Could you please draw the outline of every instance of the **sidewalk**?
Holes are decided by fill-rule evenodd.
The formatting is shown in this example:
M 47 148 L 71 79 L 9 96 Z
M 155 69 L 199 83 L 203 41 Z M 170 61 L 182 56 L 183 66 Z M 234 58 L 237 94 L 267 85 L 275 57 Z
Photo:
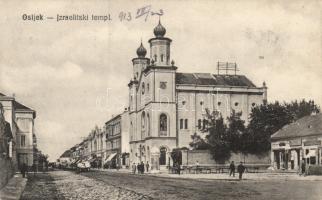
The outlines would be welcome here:
M 251 180 L 255 181 L 266 180 L 297 180 L 322 181 L 322 176 L 316 176 L 312 175 L 308 176 L 300 176 L 296 173 L 273 172 L 268 172 L 264 173 L 244 173 L 243 176 L 243 180 Z M 198 174 L 190 173 L 191 174 L 185 173 L 179 175 L 177 174 L 169 174 L 168 171 L 159 171 L 156 173 L 150 173 L 152 172 L 146 173 L 146 172 L 142 175 L 154 176 L 158 177 L 181 178 L 194 179 L 215 180 L 238 181 L 238 173 L 235 173 L 235 177 L 231 176 L 230 177 L 228 173 L 213 173 L 209 174 L 201 173 Z M 127 173 L 131 174 L 133 172 L 129 169 L 122 169 L 118 170 L 114 169 L 92 169 L 92 171 L 104 171 L 118 173 Z
M 0 191 L 0 199 L 3 200 L 19 200 L 21 196 L 22 192 L 23 192 L 27 182 L 27 180 L 26 178 L 22 178 L 22 175 L 20 174 L 15 174 L 9 181 L 5 187 L 3 187 Z

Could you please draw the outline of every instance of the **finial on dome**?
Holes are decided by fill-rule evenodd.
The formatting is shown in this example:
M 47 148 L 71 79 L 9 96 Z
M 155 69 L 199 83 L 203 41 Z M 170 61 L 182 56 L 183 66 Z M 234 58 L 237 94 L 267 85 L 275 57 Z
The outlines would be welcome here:
M 154 34 L 157 38 L 161 38 L 166 34 L 166 30 L 162 25 L 159 17 L 159 21 L 158 25 L 154 28 Z
M 141 43 L 139 47 L 136 52 L 137 52 L 138 57 L 140 58 L 144 58 L 146 56 L 147 52 L 142 43 L 142 37 L 141 39 Z

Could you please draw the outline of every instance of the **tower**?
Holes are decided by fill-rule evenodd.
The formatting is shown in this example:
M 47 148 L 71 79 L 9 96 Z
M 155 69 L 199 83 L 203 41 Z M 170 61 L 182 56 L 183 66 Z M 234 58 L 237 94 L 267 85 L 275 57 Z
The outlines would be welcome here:
M 155 65 L 158 66 L 169 66 L 170 64 L 170 45 L 172 41 L 171 39 L 164 37 L 166 30 L 161 24 L 160 19 L 159 22 L 157 26 L 155 27 L 153 32 L 154 32 L 155 37 L 150 39 L 149 41 L 150 45 L 150 59 L 153 60 Z
M 133 76 L 134 80 L 136 80 L 140 79 L 141 73 L 147 66 L 150 62 L 149 58 L 145 58 L 147 52 L 142 43 L 142 40 L 141 43 L 136 52 L 138 57 L 132 59 L 133 67 Z

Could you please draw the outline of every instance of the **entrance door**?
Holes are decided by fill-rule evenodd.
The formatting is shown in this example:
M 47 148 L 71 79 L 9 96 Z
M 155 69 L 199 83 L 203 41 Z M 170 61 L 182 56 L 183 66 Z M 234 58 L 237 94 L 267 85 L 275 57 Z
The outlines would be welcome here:
M 27 154 L 23 153 L 19 153 L 18 156 L 18 164 L 19 170 L 21 168 L 24 163 L 28 165 L 28 163 Z
M 160 149 L 160 153 L 159 164 L 162 165 L 166 165 L 166 151 L 167 151 L 165 147 L 161 147 Z

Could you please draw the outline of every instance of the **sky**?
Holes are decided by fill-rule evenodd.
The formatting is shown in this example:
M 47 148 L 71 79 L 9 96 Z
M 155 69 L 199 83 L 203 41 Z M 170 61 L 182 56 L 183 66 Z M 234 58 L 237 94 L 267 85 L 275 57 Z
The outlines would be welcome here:
M 241 74 L 246 75 L 255 85 L 261 86 L 264 80 L 268 87 L 268 101 L 287 101 L 303 99 L 313 99 L 317 104 L 322 105 L 321 29 L 322 25 L 321 4 L 317 1 L 256 1 L 252 0 L 234 1 L 123 1 L 44 1 L 37 0 L 27 1 L 0 1 L 0 10 L 2 14 L 0 22 L 0 92 L 10 96 L 15 94 L 16 100 L 37 111 L 35 130 L 38 140 L 38 146 L 52 161 L 58 158 L 65 150 L 82 141 L 96 125 L 102 127 L 111 116 L 122 112 L 128 103 L 128 89 L 127 85 L 132 77 L 132 58 L 136 57 L 136 52 L 141 40 L 149 53 L 148 39 L 153 38 L 153 29 L 158 23 L 157 15 L 136 18 L 137 10 L 146 6 L 152 6 L 150 11 L 157 12 L 163 10 L 161 21 L 167 31 L 166 36 L 173 40 L 171 47 L 171 60 L 174 60 L 179 72 L 203 72 L 216 73 L 216 62 L 236 62 Z M 99 21 L 56 21 L 57 14 L 61 15 L 84 14 L 105 15 L 110 14 L 112 20 L 107 22 Z M 41 14 L 55 19 L 40 21 L 26 21 L 22 19 L 23 14 Z M 131 14 L 131 20 L 119 20 L 120 12 Z

